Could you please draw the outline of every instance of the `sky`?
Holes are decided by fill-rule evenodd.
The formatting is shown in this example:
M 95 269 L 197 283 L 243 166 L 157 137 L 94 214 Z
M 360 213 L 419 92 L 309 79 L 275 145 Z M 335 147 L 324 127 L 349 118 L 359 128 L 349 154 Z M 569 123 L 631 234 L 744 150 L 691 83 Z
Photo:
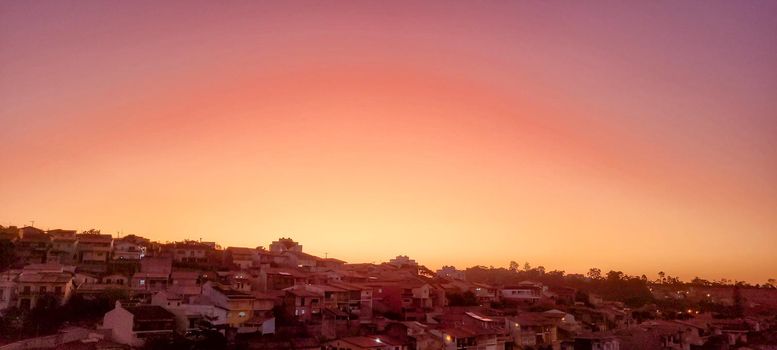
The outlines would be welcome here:
M 732 279 L 761 283 L 777 274 L 777 3 L 769 1 L 600 1 L 594 2 L 276 1 L 6 1 L 0 2 L 0 190 L 0 225 L 28 225 L 32 219 L 39 228 L 98 229 L 111 234 L 137 234 L 161 241 L 200 239 L 231 246 L 265 246 L 282 236 L 300 241 L 306 251 L 354 262 L 381 262 L 403 253 L 430 267 L 507 266 L 511 260 L 582 274 L 592 267 L 654 277 L 658 271 L 683 278 Z

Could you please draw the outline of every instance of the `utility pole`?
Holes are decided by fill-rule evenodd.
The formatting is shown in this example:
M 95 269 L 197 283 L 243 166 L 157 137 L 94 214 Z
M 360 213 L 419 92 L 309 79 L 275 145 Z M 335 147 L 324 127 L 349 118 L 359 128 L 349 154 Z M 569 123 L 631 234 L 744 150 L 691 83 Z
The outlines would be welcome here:
M 34 227 L 35 221 L 36 220 L 30 220 L 31 226 L 32 227 Z

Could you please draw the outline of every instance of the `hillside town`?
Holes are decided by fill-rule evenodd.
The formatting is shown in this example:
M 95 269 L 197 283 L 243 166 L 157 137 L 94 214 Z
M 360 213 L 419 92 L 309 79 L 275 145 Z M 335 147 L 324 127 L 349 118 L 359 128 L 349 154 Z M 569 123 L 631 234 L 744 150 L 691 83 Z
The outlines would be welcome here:
M 573 274 L 512 262 L 505 268 L 478 266 L 462 269 L 446 265 L 435 272 L 403 254 L 383 263 L 356 263 L 309 254 L 293 238 L 280 238 L 260 247 L 221 247 L 218 243 L 195 240 L 162 243 L 134 235 L 118 237 L 95 230 L 85 231 L 8 226 L 0 228 L 0 349 L 267 349 L 384 350 L 439 349 L 450 350 L 489 349 L 617 350 L 632 349 L 777 349 L 777 290 L 773 279 L 760 285 L 699 279 L 685 283 L 660 271 L 658 280 L 593 268 L 585 274 Z

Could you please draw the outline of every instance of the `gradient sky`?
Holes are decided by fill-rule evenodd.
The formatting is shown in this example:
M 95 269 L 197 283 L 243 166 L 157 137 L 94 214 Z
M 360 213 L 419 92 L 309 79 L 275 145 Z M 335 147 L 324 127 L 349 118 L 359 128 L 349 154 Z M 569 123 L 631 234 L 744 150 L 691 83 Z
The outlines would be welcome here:
M 139 234 L 161 241 L 189 238 L 219 241 L 222 245 L 265 246 L 282 235 L 294 237 L 310 252 L 356 262 L 381 261 L 405 253 L 430 267 L 483 265 L 506 266 L 511 259 L 575 273 L 596 267 L 652 276 L 661 269 L 672 276 L 741 279 L 759 283 L 777 274 L 777 1 L 516 2 L 347 1 L 210 2 L 180 1 L 1 1 L 0 6 L 0 182 L 0 223 L 23 225 L 34 219 L 40 228 L 100 229 L 109 233 Z

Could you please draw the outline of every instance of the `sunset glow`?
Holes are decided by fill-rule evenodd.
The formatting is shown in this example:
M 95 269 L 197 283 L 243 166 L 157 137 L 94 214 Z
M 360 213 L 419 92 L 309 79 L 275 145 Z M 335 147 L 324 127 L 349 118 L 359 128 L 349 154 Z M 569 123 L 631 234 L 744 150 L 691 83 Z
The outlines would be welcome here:
M 279 237 L 293 237 L 311 254 L 335 256 L 349 262 L 381 262 L 402 253 L 433 269 L 446 264 L 505 266 L 512 260 L 580 274 L 593 267 L 652 277 L 660 270 L 682 278 L 737 279 L 760 283 L 774 276 L 777 260 L 777 2 L 506 2 L 186 2 L 184 6 L 148 1 L 0 2 L 0 160 L 5 168 L 0 177 L 0 224 L 26 225 L 32 220 L 42 229 L 100 229 L 105 233 L 139 234 L 160 241 L 200 238 L 227 246 L 265 246 Z

